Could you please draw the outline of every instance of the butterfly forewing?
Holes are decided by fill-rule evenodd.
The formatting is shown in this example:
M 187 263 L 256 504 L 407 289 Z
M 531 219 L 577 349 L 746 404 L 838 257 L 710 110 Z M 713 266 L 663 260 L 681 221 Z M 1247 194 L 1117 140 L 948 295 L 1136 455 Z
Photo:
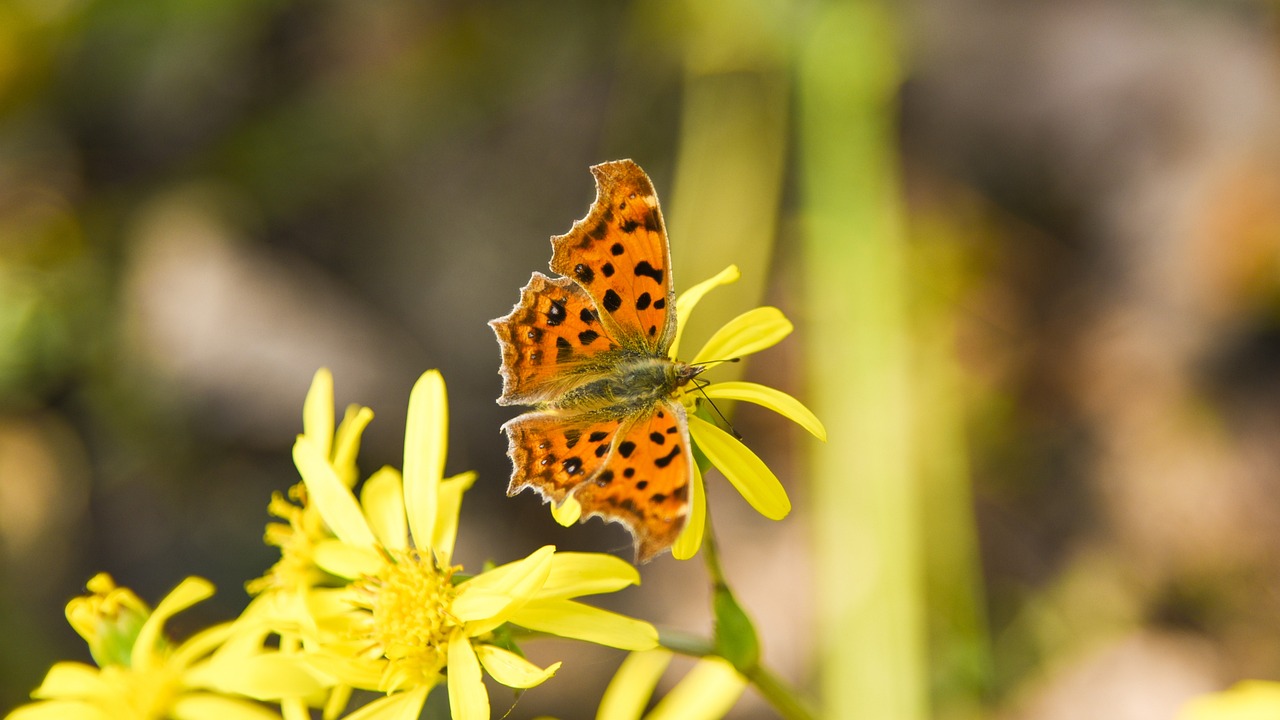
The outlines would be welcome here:
M 535 272 L 530 281 L 521 291 L 521 298 L 510 314 L 490 322 L 499 339 L 503 354 L 501 373 L 503 377 L 503 393 L 498 402 L 502 404 L 535 404 L 556 398 L 600 371 L 590 362 L 591 358 L 617 347 L 605 335 L 591 300 L 578 284 L 567 278 L 551 278 Z
M 674 298 L 667 236 L 657 197 L 651 182 L 642 169 L 629 159 L 597 165 L 591 168 L 597 183 L 597 197 L 587 216 L 576 222 L 568 234 L 553 238 L 551 270 L 576 280 L 592 298 L 609 335 L 620 345 L 656 355 L 665 355 L 671 344 L 675 329 Z

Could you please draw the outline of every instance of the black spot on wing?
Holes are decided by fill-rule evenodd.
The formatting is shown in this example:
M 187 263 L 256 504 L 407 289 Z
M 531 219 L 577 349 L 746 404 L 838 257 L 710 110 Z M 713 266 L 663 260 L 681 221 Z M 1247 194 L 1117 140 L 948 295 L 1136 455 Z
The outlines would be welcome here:
M 563 337 L 556 337 L 557 357 L 557 362 L 561 363 L 569 359 L 572 355 L 571 344 Z
M 656 493 L 650 497 L 652 502 L 660 504 L 660 503 L 664 502 L 667 498 L 666 494 L 662 493 Z
M 608 227 L 606 222 L 602 220 L 602 221 L 588 231 L 588 235 L 594 240 L 601 240 L 607 232 Z
M 636 481 L 635 486 L 637 490 L 643 490 L 647 488 L 648 484 L 648 480 L 641 480 L 637 482 Z
M 629 234 L 633 233 L 640 224 L 636 221 L 631 219 L 627 219 L 619 226 L 623 233 Z
M 601 336 L 596 331 L 588 329 L 579 333 L 578 336 L 579 342 L 584 346 L 589 345 Z
M 551 300 L 551 304 L 547 311 L 547 324 L 554 327 L 562 324 L 567 317 L 567 313 L 565 307 L 566 299 Z
M 637 299 L 635 304 L 636 310 L 645 310 L 651 305 L 651 295 L 647 292 L 643 292 Z
M 614 478 L 614 471 L 606 469 L 599 473 L 594 480 L 597 485 L 601 487 L 607 486 Z
M 578 263 L 580 264 L 575 265 L 573 272 L 576 279 L 584 285 L 589 285 L 594 279 L 594 271 L 586 264 Z
M 591 442 L 599 442 L 605 439 L 609 434 L 605 431 L 595 431 L 588 436 L 588 440 Z
M 649 435 L 649 439 L 656 444 L 661 445 L 665 444 L 665 436 L 661 433 L 657 432 L 653 432 Z
M 623 472 L 624 477 L 629 479 L 635 475 L 635 468 L 631 467 L 627 467 Z
M 660 310 L 665 308 L 666 305 L 665 298 L 659 298 L 653 302 L 653 308 Z
M 620 296 L 612 289 L 607 290 L 602 299 L 602 304 L 605 309 L 612 313 L 619 309 L 622 302 Z
M 644 218 L 644 225 L 646 229 L 651 232 L 658 232 L 661 228 L 658 212 L 656 208 L 651 208 L 646 214 Z
M 635 267 L 634 271 L 637 276 L 644 276 L 652 279 L 660 285 L 663 281 L 664 273 L 662 269 L 656 269 L 647 261 L 641 261 Z
M 612 263 L 606 262 L 601 268 L 601 272 L 606 278 L 611 277 L 615 273 L 615 269 Z
M 619 454 L 624 458 L 628 458 L 632 453 L 636 447 L 634 442 L 629 441 L 625 441 L 619 444 L 618 449 Z
M 580 431 L 576 429 L 569 429 L 565 431 L 566 443 L 566 448 L 571 449 L 579 442 L 581 435 Z
M 624 246 L 620 243 L 614 243 L 610 249 L 611 254 L 615 256 L 621 255 L 625 251 Z
M 582 461 L 577 457 L 571 457 L 563 461 L 562 467 L 569 476 L 580 474 L 582 473 Z
M 596 320 L 595 312 L 588 308 L 583 308 L 580 312 L 579 316 L 581 321 L 585 323 L 590 324 Z
M 543 335 L 543 332 L 541 328 L 534 327 L 530 327 L 526 333 L 527 338 L 534 341 L 535 343 L 540 341 Z
M 660 468 L 665 468 L 670 464 L 681 451 L 681 447 L 676 444 L 666 456 L 655 459 L 655 465 Z

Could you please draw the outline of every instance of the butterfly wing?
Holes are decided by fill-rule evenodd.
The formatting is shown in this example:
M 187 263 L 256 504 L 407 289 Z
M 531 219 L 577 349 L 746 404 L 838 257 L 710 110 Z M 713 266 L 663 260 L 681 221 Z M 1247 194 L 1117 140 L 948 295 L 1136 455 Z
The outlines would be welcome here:
M 521 291 L 521 298 L 510 313 L 489 323 L 497 335 L 503 356 L 501 371 L 504 389 L 498 403 L 531 405 L 554 400 L 568 390 L 608 369 L 592 359 L 617 347 L 605 334 L 590 298 L 580 286 L 568 278 L 550 278 L 535 271 L 530 281 Z
M 668 240 L 657 197 L 650 179 L 632 160 L 620 160 L 591 167 L 597 186 L 597 196 L 587 216 L 576 222 L 567 234 L 552 238 L 553 256 L 550 266 L 553 271 L 576 280 L 592 299 L 607 333 L 621 346 L 655 355 L 665 355 L 674 337 L 676 322 Z
M 689 486 L 693 472 L 686 413 L 679 403 L 667 399 L 631 417 L 589 420 L 557 410 L 526 413 L 503 426 L 510 438 L 509 453 L 515 466 L 508 494 L 513 495 L 528 487 L 534 487 L 545 499 L 560 503 L 570 494 L 581 504 L 583 520 L 596 515 L 622 524 L 632 532 L 638 562 L 645 562 L 674 543 L 684 524 L 688 511 Z

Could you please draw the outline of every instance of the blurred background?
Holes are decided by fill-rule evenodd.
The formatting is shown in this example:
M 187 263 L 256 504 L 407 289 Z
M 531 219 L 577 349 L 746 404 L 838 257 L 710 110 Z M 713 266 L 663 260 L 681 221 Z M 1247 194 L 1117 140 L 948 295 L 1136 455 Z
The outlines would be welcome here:
M 465 504 L 458 559 L 470 567 L 523 556 L 539 544 L 631 554 L 627 532 L 598 522 L 563 530 L 533 494 L 505 498 L 507 475 L 496 340 L 485 321 L 507 313 L 532 270 L 547 270 L 551 235 L 565 232 L 594 198 L 589 164 L 631 156 L 652 176 L 666 213 L 678 291 L 736 262 L 744 280 L 707 296 L 685 337 L 688 354 L 723 321 L 760 303 L 779 305 L 797 324 L 794 336 L 731 371 L 796 394 L 828 424 L 826 446 L 756 407 L 733 408 L 735 426 L 785 483 L 796 510 L 778 524 L 756 516 L 720 477 L 710 478 L 711 504 L 727 571 L 761 631 L 766 662 L 833 718 L 1169 718 L 1186 698 L 1245 677 L 1280 679 L 1280 82 L 1280 7 L 1271 2 L 923 0 L 908 3 L 693 0 L 686 2 L 327 0 L 0 0 L 0 637 L 0 712 L 23 701 L 55 659 L 89 659 L 62 606 L 101 570 L 154 603 L 188 573 L 213 579 L 220 594 L 172 623 L 178 634 L 236 615 L 247 599 L 242 586 L 274 561 L 261 539 L 269 495 L 297 481 L 289 454 L 313 371 L 333 369 L 340 409 L 353 401 L 375 409 L 360 466 L 399 465 L 408 392 L 421 371 L 440 367 L 450 387 L 450 470 L 481 473 Z M 521 697 L 510 717 L 588 718 L 622 654 L 550 642 L 529 648 L 535 660 L 566 659 L 561 677 Z M 710 633 L 704 571 L 665 556 L 642 568 L 644 584 L 600 603 L 694 633 Z M 775 717 L 751 690 L 730 717 Z M 494 691 L 497 714 L 514 700 Z

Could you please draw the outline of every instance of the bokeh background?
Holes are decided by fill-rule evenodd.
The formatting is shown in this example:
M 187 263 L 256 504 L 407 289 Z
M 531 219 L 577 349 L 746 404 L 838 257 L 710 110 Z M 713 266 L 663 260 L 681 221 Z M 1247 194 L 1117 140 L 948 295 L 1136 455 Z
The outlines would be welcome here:
M 550 235 L 564 233 L 594 197 L 589 164 L 631 156 L 649 172 L 664 203 L 679 290 L 736 262 L 744 281 L 707 296 L 687 337 L 691 348 L 723 321 L 761 302 L 780 306 L 798 326 L 792 338 L 743 364 L 716 369 L 783 388 L 807 402 L 828 425 L 827 445 L 753 407 L 732 408 L 736 427 L 783 480 L 797 509 L 782 523 L 760 519 L 716 476 L 710 500 L 728 573 L 762 633 L 766 661 L 832 718 L 1169 718 L 1186 698 L 1245 677 L 1280 679 L 1280 6 L 1270 2 L 929 0 L 902 3 L 811 1 L 0 0 L 0 663 L 0 712 L 23 701 L 55 659 L 89 659 L 61 609 L 101 569 L 153 601 L 190 573 L 213 579 L 220 594 L 174 622 L 178 633 L 234 616 L 247 602 L 242 585 L 273 562 L 260 538 L 269 494 L 296 482 L 289 453 L 313 371 L 332 367 L 340 401 L 374 408 L 360 466 L 399 464 L 408 388 L 424 369 L 441 368 L 450 387 L 450 471 L 480 471 L 465 507 L 458 559 L 470 565 L 522 556 L 539 544 L 631 554 L 625 530 L 596 522 L 563 530 L 532 494 L 507 499 L 497 343 L 485 322 L 507 312 L 532 270 L 546 270 Z M 510 717 L 588 718 L 621 653 L 552 643 L 531 647 L 535 659 L 566 658 L 561 677 L 521 697 Z M 663 557 L 643 568 L 644 585 L 601 602 L 678 629 L 709 632 L 703 568 Z M 750 690 L 731 717 L 774 717 Z

